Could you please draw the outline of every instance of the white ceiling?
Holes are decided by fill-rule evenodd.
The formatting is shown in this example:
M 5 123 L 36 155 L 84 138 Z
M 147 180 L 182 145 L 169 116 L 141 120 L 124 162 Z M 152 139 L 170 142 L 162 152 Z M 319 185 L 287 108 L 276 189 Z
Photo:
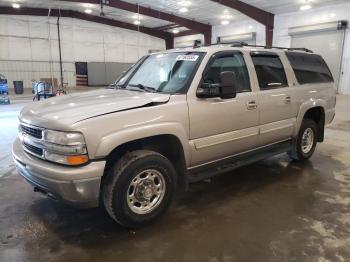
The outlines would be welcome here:
M 301 5 L 305 4 L 305 2 L 309 2 L 315 7 L 320 7 L 334 4 L 347 3 L 350 1 L 348 0 L 308 0 L 310 1 L 304 0 L 282 0 L 274 1 L 276 0 L 271 1 L 267 0 L 241 0 L 244 2 L 257 7 L 275 14 L 279 14 L 298 11 Z
M 130 3 L 137 4 L 158 10 L 198 21 L 203 23 L 207 23 L 213 25 L 219 25 L 224 18 L 231 21 L 238 21 L 247 17 L 235 10 L 234 10 L 209 0 L 123 0 Z M 42 8 L 54 8 L 69 9 L 83 12 L 87 7 L 92 9 L 94 15 L 100 15 L 100 5 L 90 5 L 78 3 L 74 3 L 56 0 L 0 0 L 0 5 L 10 6 L 14 2 L 20 3 L 22 6 Z M 244 2 L 270 12 L 277 14 L 298 11 L 300 6 L 307 0 L 241 0 Z M 105 6 L 104 10 L 106 17 L 126 22 L 133 23 L 137 18 L 137 14 Z M 172 24 L 171 22 L 140 15 L 141 25 L 149 27 L 157 27 Z M 350 0 L 311 0 L 314 7 L 317 7 L 348 2 Z M 178 10 L 186 5 L 188 12 L 182 13 Z M 180 28 L 181 31 L 187 28 Z

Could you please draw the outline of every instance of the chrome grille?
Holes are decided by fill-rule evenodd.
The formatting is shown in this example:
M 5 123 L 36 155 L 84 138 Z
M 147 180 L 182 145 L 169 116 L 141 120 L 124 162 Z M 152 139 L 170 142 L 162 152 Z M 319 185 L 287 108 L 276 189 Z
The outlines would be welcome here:
M 23 145 L 27 152 L 28 150 L 29 152 L 34 154 L 35 155 L 39 156 L 43 156 L 43 149 L 40 148 L 29 144 L 24 142 L 23 141 Z
M 30 127 L 26 125 L 21 124 L 21 129 L 24 134 L 29 135 L 36 138 L 41 139 L 42 139 L 42 130 L 40 128 Z

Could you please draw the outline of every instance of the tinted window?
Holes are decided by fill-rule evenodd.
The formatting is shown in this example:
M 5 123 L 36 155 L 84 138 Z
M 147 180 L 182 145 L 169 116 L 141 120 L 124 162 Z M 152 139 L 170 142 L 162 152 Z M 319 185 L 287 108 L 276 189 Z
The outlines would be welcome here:
M 256 54 L 252 54 L 252 58 L 258 78 L 260 89 L 264 90 L 277 88 L 284 87 L 288 86 L 286 75 L 282 64 L 278 56 L 276 55 Z
M 295 74 L 299 84 L 318 83 L 333 82 L 333 78 L 331 73 L 327 65 L 321 56 L 313 54 L 308 54 L 292 52 L 285 52 L 290 62 Z
M 212 84 L 220 84 L 220 76 L 221 72 L 230 71 L 234 73 L 236 77 L 237 81 L 239 85 L 237 88 L 238 93 L 242 92 L 246 92 L 250 91 L 250 80 L 245 62 L 242 54 L 238 53 L 230 53 L 226 54 L 220 54 L 210 63 L 209 67 L 204 75 L 204 82 Z

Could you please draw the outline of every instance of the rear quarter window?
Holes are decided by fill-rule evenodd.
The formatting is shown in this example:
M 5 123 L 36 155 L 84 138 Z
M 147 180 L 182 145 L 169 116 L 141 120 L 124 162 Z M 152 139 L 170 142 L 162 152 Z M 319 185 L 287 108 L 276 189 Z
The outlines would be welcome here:
M 296 77 L 299 84 L 323 83 L 335 82 L 334 81 L 333 77 L 326 63 L 322 57 L 318 55 L 314 54 L 308 54 L 293 52 L 286 52 L 286 55 L 292 67 Z

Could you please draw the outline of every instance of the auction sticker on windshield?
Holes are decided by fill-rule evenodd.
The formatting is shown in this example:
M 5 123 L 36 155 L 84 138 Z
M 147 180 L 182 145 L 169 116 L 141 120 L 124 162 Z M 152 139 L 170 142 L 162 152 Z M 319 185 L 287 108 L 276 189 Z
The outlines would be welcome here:
M 178 55 L 176 59 L 176 61 L 197 61 L 197 60 L 199 56 L 197 55 Z

